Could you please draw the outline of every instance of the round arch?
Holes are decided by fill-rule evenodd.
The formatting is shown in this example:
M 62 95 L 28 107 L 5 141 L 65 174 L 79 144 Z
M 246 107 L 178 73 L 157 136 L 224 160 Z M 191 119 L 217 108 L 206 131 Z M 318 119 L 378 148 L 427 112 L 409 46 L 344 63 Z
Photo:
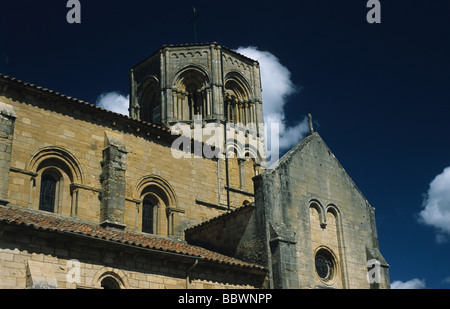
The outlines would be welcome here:
M 166 203 L 167 207 L 171 207 L 178 208 L 178 204 L 176 196 L 174 191 L 171 185 L 163 178 L 157 175 L 148 175 L 141 178 L 137 183 L 134 192 L 134 198 L 139 199 L 148 192 L 149 188 L 157 189 L 155 191 L 160 194 L 160 198 Z
M 161 121 L 161 100 L 160 85 L 159 80 L 153 75 L 146 78 L 144 82 L 140 85 L 138 89 L 139 94 L 139 119 L 150 123 L 159 124 Z
M 47 164 L 49 164 L 45 162 L 60 162 L 62 169 L 66 169 L 71 182 L 73 183 L 84 184 L 83 172 L 80 164 L 76 157 L 68 151 L 61 147 L 57 146 L 47 146 L 49 147 L 44 147 L 37 150 L 32 154 L 26 164 L 26 170 L 37 172 L 41 168 Z
M 182 91 L 187 91 L 187 87 L 190 85 L 195 85 L 197 89 L 208 88 L 210 87 L 210 79 L 207 73 L 202 67 L 194 65 L 188 65 L 180 70 L 176 73 L 173 79 L 172 86 Z
M 101 288 L 109 288 L 126 289 L 130 288 L 127 278 L 121 270 L 109 267 L 103 267 L 97 271 L 92 280 L 92 284 L 96 287 Z
M 334 204 L 330 204 L 326 206 L 326 212 L 331 212 L 335 217 L 339 219 L 341 215 L 341 212 L 339 208 Z
M 207 118 L 212 114 L 213 106 L 211 95 L 210 78 L 204 69 L 198 66 L 193 65 L 189 65 L 178 71 L 173 78 L 172 85 L 173 102 L 170 116 L 175 120 L 193 120 L 197 117 Z
M 322 227 L 326 226 L 326 211 L 324 207 L 320 201 L 316 199 L 312 199 L 309 203 L 309 208 L 313 208 L 316 209 L 319 215 L 320 223 L 321 227 Z
M 78 190 L 74 189 L 73 185 L 83 185 L 84 181 L 83 172 L 80 164 L 76 157 L 68 151 L 58 146 L 48 146 L 37 150 L 32 154 L 26 164 L 26 170 L 36 173 L 31 179 L 32 187 L 29 193 L 29 206 L 35 209 L 44 210 L 57 213 L 63 215 L 77 215 Z
M 226 119 L 230 122 L 246 126 L 252 124 L 256 125 L 256 108 L 251 99 L 251 88 L 245 78 L 238 72 L 233 71 L 228 73 L 227 73 L 224 79 L 224 100 L 226 107 Z
M 144 80 L 138 87 L 137 91 L 141 93 L 150 85 L 159 85 L 160 83 L 157 77 L 153 75 L 149 75 L 151 76 L 147 76 Z
M 166 236 L 173 235 L 175 230 L 175 222 L 174 213 L 179 212 L 177 199 L 174 191 L 171 185 L 166 180 L 159 176 L 155 175 L 148 175 L 141 178 L 138 182 L 135 188 L 134 195 L 135 199 L 141 201 L 138 210 L 141 214 L 138 225 L 142 231 Z M 144 205 L 147 200 L 153 201 L 148 205 Z M 154 208 L 149 209 L 150 206 Z
M 251 90 L 252 89 L 246 78 L 242 76 L 243 75 L 236 71 L 230 71 L 225 75 L 224 80 L 224 85 L 225 91 L 230 91 L 230 95 L 232 92 L 236 94 L 236 99 L 243 101 L 247 101 L 250 100 Z

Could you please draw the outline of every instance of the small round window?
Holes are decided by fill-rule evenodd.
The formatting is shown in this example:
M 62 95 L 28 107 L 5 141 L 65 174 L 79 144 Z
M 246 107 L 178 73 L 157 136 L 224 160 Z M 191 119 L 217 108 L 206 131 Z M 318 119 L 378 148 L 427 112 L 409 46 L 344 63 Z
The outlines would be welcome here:
M 317 274 L 321 280 L 325 281 L 329 281 L 330 280 L 334 277 L 335 271 L 335 263 L 334 259 L 332 255 L 328 250 L 324 249 L 320 249 L 316 254 L 315 259 L 315 266 Z

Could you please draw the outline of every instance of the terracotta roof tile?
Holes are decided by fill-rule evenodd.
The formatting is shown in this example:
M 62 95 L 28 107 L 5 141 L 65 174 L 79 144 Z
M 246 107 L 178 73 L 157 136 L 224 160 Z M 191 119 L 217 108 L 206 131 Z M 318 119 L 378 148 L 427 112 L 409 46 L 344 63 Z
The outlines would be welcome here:
M 72 234 L 76 234 L 93 237 L 99 240 L 105 240 L 133 246 L 137 248 L 142 247 L 164 252 L 175 253 L 200 258 L 198 259 L 243 268 L 265 271 L 265 268 L 259 265 L 249 263 L 215 252 L 197 246 L 191 245 L 184 241 L 179 241 L 148 234 L 115 229 L 104 228 L 97 224 L 73 218 L 65 217 L 50 213 L 27 209 L 28 208 L 8 205 L 9 206 L 0 206 L 0 223 L 19 226 L 24 225 L 41 231 Z

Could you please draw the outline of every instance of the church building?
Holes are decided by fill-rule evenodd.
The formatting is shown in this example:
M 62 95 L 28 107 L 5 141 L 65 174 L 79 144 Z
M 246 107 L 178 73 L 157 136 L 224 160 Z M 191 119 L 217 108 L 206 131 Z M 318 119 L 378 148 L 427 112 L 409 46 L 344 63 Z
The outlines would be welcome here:
M 262 92 L 259 63 L 216 43 L 163 47 L 130 69 L 130 96 L 129 115 L 125 116 L 39 86 L 0 74 L 0 289 L 35 289 L 43 288 L 84 289 L 173 289 L 248 288 L 254 289 L 307 288 L 389 288 L 388 265 L 379 250 L 374 210 L 312 126 L 310 134 L 272 166 L 266 166 Z

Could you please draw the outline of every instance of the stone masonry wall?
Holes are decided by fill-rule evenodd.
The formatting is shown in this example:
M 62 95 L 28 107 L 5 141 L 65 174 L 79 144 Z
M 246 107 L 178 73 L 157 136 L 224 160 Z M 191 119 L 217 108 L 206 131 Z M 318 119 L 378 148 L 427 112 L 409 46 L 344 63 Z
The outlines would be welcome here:
M 274 288 L 292 287 L 296 284 L 301 288 L 371 288 L 367 278 L 367 262 L 369 258 L 367 250 L 373 250 L 379 254 L 376 258 L 386 263 L 379 252 L 374 219 L 372 215 L 373 209 L 317 133 L 313 133 L 307 137 L 283 157 L 275 170 L 268 170 L 255 181 L 255 198 L 256 210 L 266 217 L 265 236 L 269 259 L 268 263 L 272 270 L 271 279 Z M 333 277 L 330 281 L 319 278 L 315 264 L 315 254 L 322 249 L 333 255 L 335 261 Z M 389 280 L 387 275 L 379 287 L 389 287 Z M 284 263 L 285 271 L 278 271 L 279 261 Z M 294 257 L 291 251 L 292 246 L 296 248 Z M 284 248 L 286 252 L 279 252 Z
M 87 242 L 43 233 L 27 233 L 21 230 L 0 227 L 0 289 L 51 288 L 65 289 L 82 288 L 101 288 L 101 280 L 109 275 L 119 282 L 121 288 L 134 289 L 189 289 L 255 288 L 248 277 L 244 278 L 242 274 L 211 268 L 200 263 L 189 274 L 188 270 L 194 265 L 194 260 L 186 261 L 178 260 L 160 256 L 140 250 L 131 250 L 109 245 L 91 245 Z M 79 267 L 79 271 L 75 272 L 75 267 Z
M 165 205 L 182 211 L 174 212 L 174 235 L 181 237 L 185 228 L 221 214 L 226 209 L 222 205 L 226 202 L 225 165 L 221 159 L 218 176 L 218 160 L 198 158 L 173 158 L 169 142 L 166 141 L 165 132 L 151 127 L 121 116 L 75 102 L 61 102 L 67 99 L 43 95 L 36 97 L 31 90 L 29 95 L 24 89 L 9 87 L 7 94 L 0 96 L 0 100 L 12 106 L 17 116 L 11 154 L 11 164 L 8 199 L 12 204 L 37 209 L 39 192 L 39 166 L 31 167 L 30 160 L 39 150 L 48 147 L 58 147 L 72 155 L 79 171 L 78 180 L 83 183 L 73 184 L 75 175 L 66 181 L 61 189 L 60 196 L 64 201 L 61 205 L 60 214 L 73 215 L 82 219 L 100 222 L 101 199 L 100 194 L 102 190 L 100 179 L 102 172 L 103 150 L 105 143 L 105 130 L 120 135 L 128 152 L 125 176 L 126 183 L 124 221 L 127 229 L 140 230 L 140 197 L 137 191 L 138 182 L 147 175 L 154 175 L 165 179 L 175 192 L 175 205 Z M 252 200 L 252 197 L 238 192 L 230 192 L 231 206 L 236 207 L 242 205 L 243 200 Z M 212 207 L 199 201 L 207 202 L 214 205 L 221 201 L 222 207 Z M 246 184 L 251 183 L 251 173 L 246 173 L 247 177 Z M 234 173 L 238 170 L 233 167 L 230 173 Z M 233 183 L 237 177 L 232 175 Z

